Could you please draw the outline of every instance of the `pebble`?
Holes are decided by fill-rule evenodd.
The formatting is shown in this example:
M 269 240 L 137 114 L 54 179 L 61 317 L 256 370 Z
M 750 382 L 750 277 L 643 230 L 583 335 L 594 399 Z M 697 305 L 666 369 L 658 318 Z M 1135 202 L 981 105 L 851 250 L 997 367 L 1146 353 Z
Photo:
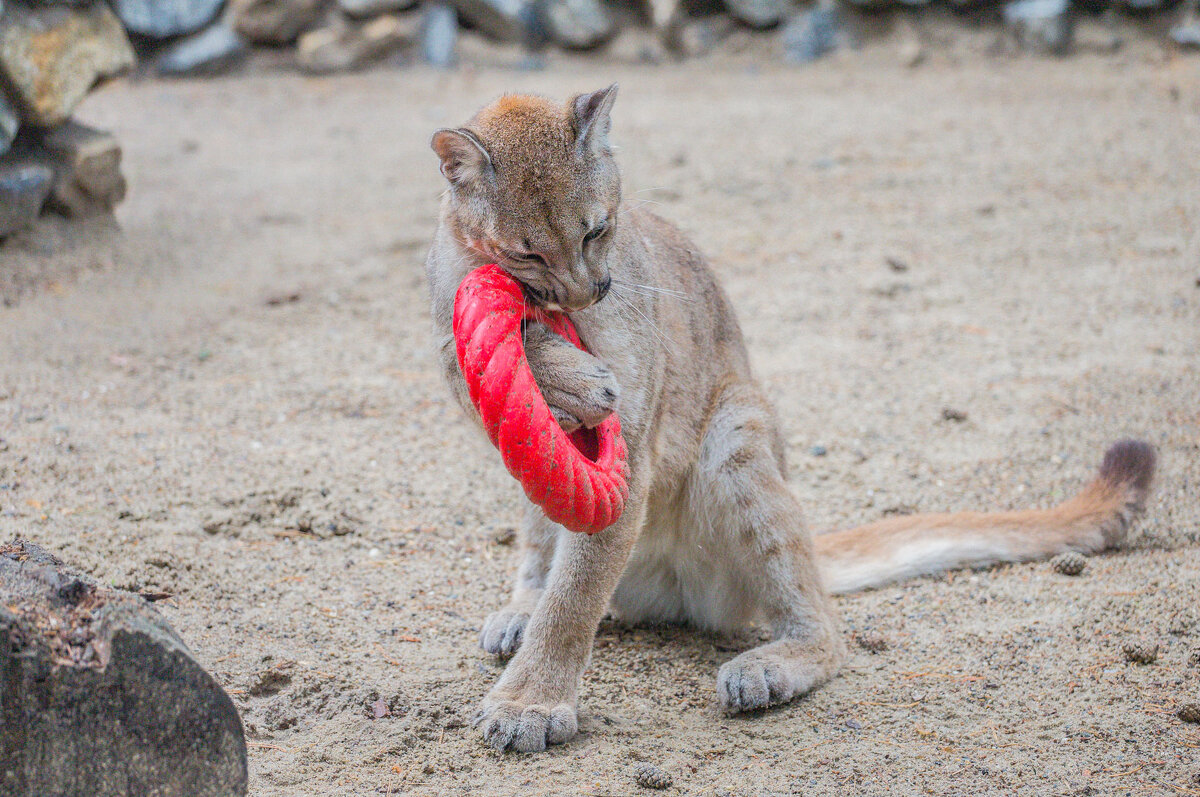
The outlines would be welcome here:
M 338 0 L 338 7 L 349 16 L 357 18 L 365 18 L 377 16 L 383 14 L 394 13 L 409 10 L 417 5 L 416 0 Z
M 855 635 L 855 639 L 858 645 L 865 650 L 875 653 L 882 652 L 888 648 L 888 641 L 882 636 L 873 632 L 861 632 Z
M 1184 722 L 1194 724 L 1200 724 L 1200 703 L 1189 703 L 1182 706 L 1178 712 L 1177 716 Z
M 849 728 L 856 730 L 861 730 L 863 726 L 858 720 L 852 718 L 845 721 L 845 725 Z
M 827 455 L 827 450 L 824 446 L 820 445 L 813 445 L 809 450 L 810 455 L 817 457 L 823 457 Z
M 967 412 L 957 409 L 949 407 L 944 407 L 941 414 L 943 420 L 958 422 L 963 422 L 967 420 L 968 416 Z

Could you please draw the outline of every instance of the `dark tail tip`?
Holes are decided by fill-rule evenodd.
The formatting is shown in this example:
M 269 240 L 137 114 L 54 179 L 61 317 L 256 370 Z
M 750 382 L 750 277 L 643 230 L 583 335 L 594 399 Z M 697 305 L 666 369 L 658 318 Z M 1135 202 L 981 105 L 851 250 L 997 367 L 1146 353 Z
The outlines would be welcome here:
M 1100 468 L 1100 477 L 1113 486 L 1123 486 L 1132 487 L 1142 492 L 1149 491 L 1155 473 L 1157 456 L 1153 446 L 1140 440 L 1127 439 L 1116 442 L 1107 450 Z

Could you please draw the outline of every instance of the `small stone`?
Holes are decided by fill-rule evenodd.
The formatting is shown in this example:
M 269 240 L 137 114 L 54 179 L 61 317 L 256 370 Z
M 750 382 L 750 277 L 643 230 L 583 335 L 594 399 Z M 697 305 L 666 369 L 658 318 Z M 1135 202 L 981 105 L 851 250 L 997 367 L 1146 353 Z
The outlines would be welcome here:
M 814 457 L 823 457 L 827 455 L 827 449 L 821 445 L 812 445 L 809 450 L 810 455 Z
M 0 93 L 0 156 L 8 151 L 16 137 L 20 124 L 20 120 L 17 111 L 9 102 L 1 90 Z
M 670 774 L 649 763 L 643 763 L 638 766 L 634 775 L 634 780 L 640 787 L 648 789 L 661 790 L 669 788 L 673 783 L 673 779 Z
M 852 718 L 846 720 L 845 723 L 846 727 L 856 730 L 862 730 L 862 724 L 857 720 Z
M 968 416 L 967 412 L 957 409 L 949 407 L 944 407 L 941 413 L 942 420 L 945 420 L 955 422 L 963 422 L 967 420 Z
M 1182 706 L 1176 715 L 1184 722 L 1194 724 L 1200 724 L 1200 703 L 1189 703 Z
M 98 80 L 119 74 L 134 66 L 136 59 L 120 21 L 104 3 L 97 3 L 80 9 L 59 6 L 9 7 L 0 26 L 0 70 L 25 116 L 25 121 L 40 126 L 54 126 L 64 123 Z
M 1078 576 L 1084 571 L 1087 565 L 1087 557 L 1076 552 L 1065 552 L 1051 559 L 1051 566 L 1057 573 L 1068 576 Z
M 841 20 L 835 7 L 824 8 L 818 7 L 795 15 L 787 23 L 783 32 L 783 41 L 786 59 L 793 63 L 802 64 L 813 62 L 837 49 L 842 41 Z
M 17 160 L 8 156 L 0 161 L 0 239 L 31 225 L 38 216 L 53 186 L 55 172 L 43 164 L 25 160 Z
M 50 155 L 56 178 L 49 204 L 50 208 L 68 217 L 83 217 L 112 211 L 125 196 L 126 182 L 120 170 L 121 148 L 112 135 L 72 121 L 45 133 L 42 143 Z
M 495 531 L 492 535 L 492 541 L 495 545 L 504 546 L 510 546 L 516 541 L 517 535 L 516 529 L 512 527 L 505 527 Z
M 900 273 L 907 272 L 909 268 L 907 263 L 895 257 L 887 257 L 885 260 L 890 269 L 894 272 Z
M 855 640 L 860 647 L 872 653 L 878 653 L 888 649 L 888 642 L 884 637 L 874 632 L 865 631 L 855 634 Z
M 1074 17 L 1071 12 L 1069 0 L 1017 0 L 1006 5 L 1003 10 L 1003 19 L 1010 33 L 1018 45 L 1026 50 L 1060 56 L 1065 56 L 1070 52 L 1074 37 Z
M 288 44 L 296 40 L 301 34 L 315 26 L 321 18 L 325 5 L 323 0 L 234 0 L 231 6 L 235 30 L 251 42 L 272 45 Z
M 380 698 L 370 704 L 371 717 L 375 719 L 382 719 L 391 713 L 386 701 L 382 698 Z
M 224 0 L 112 0 L 115 11 L 128 30 L 151 38 L 166 38 L 196 32 L 212 21 L 220 10 Z
M 348 16 L 359 19 L 368 18 L 384 14 L 388 14 L 406 11 L 413 8 L 417 5 L 417 0 L 338 0 L 337 6 Z
M 210 76 L 225 73 L 242 62 L 248 53 L 248 45 L 233 29 L 223 23 L 217 23 L 206 30 L 171 46 L 155 61 L 155 68 L 159 74 L 174 76 Z
M 1188 665 L 1192 667 L 1200 667 L 1200 648 L 1192 651 L 1188 658 Z
M 440 2 L 430 2 L 423 6 L 421 25 L 421 50 L 424 61 L 432 66 L 444 69 L 452 67 L 457 59 L 455 53 L 458 34 L 457 14 L 453 8 Z
M 1170 38 L 1181 48 L 1195 50 L 1200 48 L 1200 18 L 1193 12 L 1178 24 L 1172 27 L 1169 33 Z
M 1125 642 L 1122 647 L 1122 652 L 1127 662 L 1144 665 L 1152 664 L 1157 660 L 1159 649 L 1159 645 L 1142 642 Z

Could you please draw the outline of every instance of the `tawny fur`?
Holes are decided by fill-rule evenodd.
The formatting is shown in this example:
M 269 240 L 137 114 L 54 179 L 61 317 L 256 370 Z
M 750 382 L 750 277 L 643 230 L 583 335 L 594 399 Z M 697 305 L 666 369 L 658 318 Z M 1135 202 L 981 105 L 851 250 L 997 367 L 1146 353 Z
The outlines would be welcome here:
M 1126 441 L 1111 448 L 1097 479 L 1078 496 L 1051 510 L 909 516 L 814 538 L 803 527 L 800 508 L 785 484 L 784 446 L 773 408 L 752 376 L 740 329 L 727 299 L 699 251 L 671 225 L 646 211 L 620 209 L 620 179 L 606 139 L 615 86 L 558 105 L 538 97 L 508 96 L 481 111 L 463 128 L 436 132 L 432 143 L 449 184 L 427 266 L 439 355 L 451 388 L 470 416 L 476 418 L 455 359 L 451 328 L 453 296 L 464 275 L 478 266 L 497 261 L 524 285 L 530 301 L 568 311 L 590 355 L 535 324 L 527 329 L 526 352 L 538 383 L 563 428 L 596 424 L 619 406 L 631 470 L 629 499 L 620 521 L 595 537 L 569 533 L 530 505 L 522 528 L 522 556 L 512 600 L 484 623 L 480 641 L 486 651 L 512 659 L 475 718 L 487 742 L 500 749 L 537 750 L 575 735 L 577 691 L 599 621 L 607 611 L 627 621 L 666 621 L 731 632 L 756 619 L 769 625 L 775 640 L 731 659 L 717 673 L 717 700 L 730 713 L 791 701 L 834 675 L 846 653 L 825 580 L 838 593 L 953 567 L 1043 558 L 1068 550 L 1091 552 L 1116 544 L 1143 504 L 1154 468 L 1154 452 L 1146 444 Z

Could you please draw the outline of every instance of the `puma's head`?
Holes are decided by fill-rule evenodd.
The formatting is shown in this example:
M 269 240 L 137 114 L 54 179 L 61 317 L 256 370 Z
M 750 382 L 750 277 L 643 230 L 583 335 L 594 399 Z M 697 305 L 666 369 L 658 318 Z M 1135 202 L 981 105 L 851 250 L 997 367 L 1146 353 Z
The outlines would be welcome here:
M 611 282 L 607 260 L 621 194 L 619 174 L 608 143 L 611 108 L 617 92 L 617 85 L 575 97 L 564 107 L 538 97 L 509 95 L 482 109 L 464 128 L 438 130 L 431 143 L 441 162 L 441 171 L 450 184 L 448 221 L 459 240 L 489 262 L 497 262 L 524 286 L 531 300 L 550 309 L 580 310 L 604 298 Z

